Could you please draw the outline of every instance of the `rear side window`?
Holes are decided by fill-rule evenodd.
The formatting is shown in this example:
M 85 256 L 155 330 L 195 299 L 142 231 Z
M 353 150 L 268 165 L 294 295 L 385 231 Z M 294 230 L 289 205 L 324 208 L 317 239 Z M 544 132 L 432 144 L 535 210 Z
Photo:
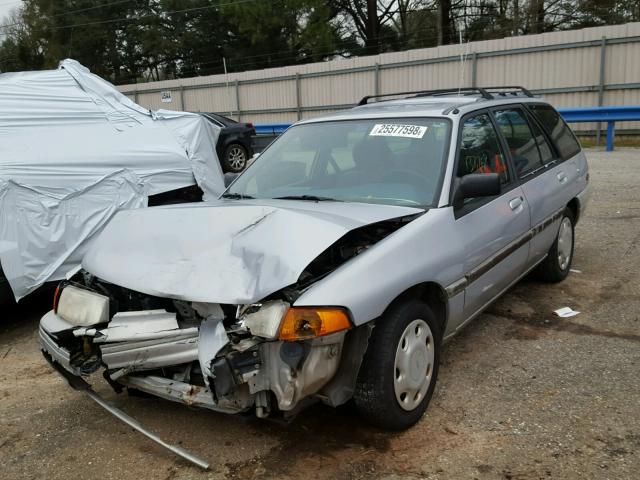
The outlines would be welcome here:
M 549 135 L 556 146 L 562 158 L 566 159 L 576 154 L 580 151 L 580 146 L 570 129 L 555 109 L 548 105 L 530 105 L 529 107 L 534 116 L 540 123 Z
M 541 129 L 533 119 L 530 114 L 526 115 L 533 133 L 537 145 L 542 158 L 542 163 L 547 164 L 555 159 L 553 151 Z
M 457 176 L 461 177 L 467 174 L 478 173 L 498 173 L 501 179 L 501 184 L 509 183 L 509 176 L 504 156 L 499 143 L 497 133 L 487 113 L 465 119 L 463 123 Z
M 495 119 L 507 143 L 516 172 L 520 176 L 524 175 L 542 166 L 541 156 L 530 128 L 523 111 L 519 109 L 495 110 Z

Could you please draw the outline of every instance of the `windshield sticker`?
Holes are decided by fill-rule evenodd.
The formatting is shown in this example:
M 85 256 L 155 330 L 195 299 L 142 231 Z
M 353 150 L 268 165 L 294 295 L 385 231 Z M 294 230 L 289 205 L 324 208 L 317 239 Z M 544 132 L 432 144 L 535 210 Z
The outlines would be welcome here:
M 418 138 L 423 138 L 423 137 L 427 130 L 427 126 L 400 124 L 375 124 L 368 136 L 386 136 L 395 137 Z

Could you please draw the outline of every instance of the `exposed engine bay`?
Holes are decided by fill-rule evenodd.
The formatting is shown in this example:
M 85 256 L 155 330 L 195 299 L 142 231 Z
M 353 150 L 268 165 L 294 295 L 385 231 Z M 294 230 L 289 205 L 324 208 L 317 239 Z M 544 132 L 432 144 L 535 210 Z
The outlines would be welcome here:
M 92 375 L 102 368 L 104 378 L 118 393 L 124 390 L 139 391 L 190 405 L 227 413 L 255 412 L 258 417 L 276 416 L 287 419 L 308 403 L 319 401 L 335 406 L 350 399 L 360 362 L 365 351 L 371 325 L 353 328 L 348 310 L 338 307 L 297 308 L 292 305 L 304 291 L 342 265 L 414 218 L 410 216 L 372 224 L 350 231 L 318 256 L 301 274 L 298 282 L 272 294 L 259 303 L 243 305 L 195 302 L 151 296 L 104 281 L 83 270 L 58 286 L 53 309 L 41 321 L 40 336 L 44 352 L 75 376 Z

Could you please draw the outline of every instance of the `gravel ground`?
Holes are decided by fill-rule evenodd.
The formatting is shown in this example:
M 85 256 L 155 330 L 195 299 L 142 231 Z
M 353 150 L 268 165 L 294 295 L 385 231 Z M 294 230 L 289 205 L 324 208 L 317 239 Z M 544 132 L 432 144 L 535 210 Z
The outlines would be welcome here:
M 5 479 L 32 478 L 170 479 L 233 478 L 431 478 L 526 479 L 561 478 L 636 479 L 640 468 L 640 321 L 640 150 L 620 150 L 611 154 L 590 150 L 592 197 L 587 213 L 578 226 L 574 273 L 560 285 L 544 285 L 525 279 L 445 347 L 438 385 L 431 406 L 419 425 L 399 435 L 377 431 L 360 422 L 349 406 L 334 410 L 319 405 L 306 411 L 291 424 L 284 425 L 195 410 L 165 401 L 116 395 L 100 383 L 95 389 L 171 443 L 178 443 L 212 462 L 212 470 L 205 473 L 158 447 L 105 412 L 83 394 L 74 391 L 43 361 L 38 349 L 36 329 L 39 317 L 49 308 L 50 293 L 41 294 L 12 309 L 4 308 L 0 321 L 0 476 Z M 556 318 L 551 311 L 567 305 L 583 313 L 569 319 Z

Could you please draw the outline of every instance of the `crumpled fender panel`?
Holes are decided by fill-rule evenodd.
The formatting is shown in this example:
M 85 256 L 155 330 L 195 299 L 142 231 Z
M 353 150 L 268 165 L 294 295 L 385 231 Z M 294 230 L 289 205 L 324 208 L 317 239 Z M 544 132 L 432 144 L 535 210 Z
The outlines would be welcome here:
M 325 202 L 297 206 L 300 202 L 285 201 L 257 204 L 231 201 L 208 205 L 173 206 L 118 213 L 92 245 L 83 261 L 83 268 L 103 280 L 146 294 L 190 301 L 233 304 L 254 303 L 272 293 L 296 282 L 304 269 L 313 259 L 348 232 L 364 225 L 421 212 L 414 208 L 379 205 Z

